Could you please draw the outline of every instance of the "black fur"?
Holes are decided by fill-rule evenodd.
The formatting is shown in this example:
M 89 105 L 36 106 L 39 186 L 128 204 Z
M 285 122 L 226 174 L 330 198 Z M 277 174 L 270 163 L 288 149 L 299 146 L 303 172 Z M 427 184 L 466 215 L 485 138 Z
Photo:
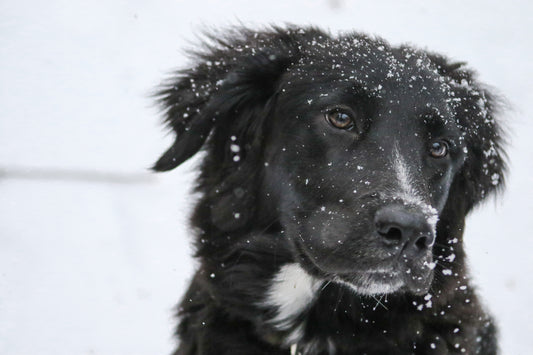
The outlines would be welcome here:
M 179 307 L 178 354 L 289 354 L 291 345 L 303 354 L 497 354 L 497 344 L 494 324 L 482 308 L 467 276 L 462 239 L 465 216 L 481 201 L 503 186 L 504 161 L 495 99 L 461 63 L 452 62 L 443 56 L 407 47 L 392 47 L 383 40 L 354 33 L 333 36 L 316 28 L 278 27 L 260 31 L 238 28 L 221 35 L 209 35 L 204 48 L 193 54 L 194 67 L 178 72 L 158 94 L 170 127 L 177 133 L 176 141 L 154 166 L 155 171 L 172 170 L 201 149 L 205 150 L 196 189 L 201 194 L 191 221 L 196 233 L 196 256 L 201 264 Z M 285 328 L 276 327 L 271 320 L 279 309 L 265 302 L 267 291 L 281 266 L 295 262 L 322 283 L 313 301 Z M 397 242 L 389 230 L 376 232 L 378 215 L 391 208 L 400 209 L 405 216 L 420 216 L 421 226 L 415 239 L 417 247 Z M 393 157 L 403 157 L 417 198 L 424 203 L 413 203 L 396 194 L 400 174 Z M 382 278 L 399 280 L 402 286 L 384 295 L 367 291 L 368 281 L 378 267 L 389 270 Z M 324 117 L 342 109 L 356 119 L 354 127 L 346 130 L 333 127 Z M 434 143 L 445 140 L 449 146 L 449 155 L 436 159 L 428 153 Z M 299 324 L 305 329 L 295 342 L 287 342 L 287 337 Z M 439 216 L 436 231 L 425 230 L 432 212 Z M 437 260 L 435 271 L 427 266 Z M 402 255 L 394 253 L 402 245 Z

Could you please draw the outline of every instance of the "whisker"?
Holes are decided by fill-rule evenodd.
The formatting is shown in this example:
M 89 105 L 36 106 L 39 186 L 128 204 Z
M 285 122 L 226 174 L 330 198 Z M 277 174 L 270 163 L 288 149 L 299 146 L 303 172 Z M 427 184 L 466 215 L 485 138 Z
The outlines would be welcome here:
M 330 280 L 328 280 L 323 286 L 320 291 L 322 292 L 332 281 Z
M 381 301 L 385 295 L 381 295 L 381 298 L 380 296 L 379 301 L 373 294 L 372 297 L 377 302 L 373 309 L 374 312 L 378 307 L 378 306 L 382 306 L 385 310 L 389 310 L 388 309 Z
M 338 299 L 334 308 L 334 312 L 337 312 L 338 307 L 341 301 L 344 294 L 344 287 L 340 287 L 339 289 L 338 287 L 339 293 Z

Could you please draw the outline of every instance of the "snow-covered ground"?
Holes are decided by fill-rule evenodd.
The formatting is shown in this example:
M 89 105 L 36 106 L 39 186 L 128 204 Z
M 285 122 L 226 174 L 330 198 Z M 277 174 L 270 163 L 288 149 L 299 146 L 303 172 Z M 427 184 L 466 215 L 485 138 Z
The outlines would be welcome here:
M 34 354 L 51 355 L 94 354 L 105 355 L 170 353 L 173 327 L 172 310 L 194 268 L 190 253 L 187 217 L 194 199 L 189 193 L 195 162 L 190 162 L 172 172 L 154 177 L 146 170 L 170 143 L 148 94 L 169 70 L 187 65 L 182 49 L 195 42 L 195 33 L 203 26 L 214 27 L 242 23 L 253 25 L 287 22 L 318 25 L 335 30 L 355 29 L 378 34 L 395 43 L 408 42 L 468 61 L 480 74 L 482 80 L 498 89 L 515 108 L 506 118 L 513 131 L 509 153 L 511 168 L 507 194 L 498 203 L 488 203 L 468 220 L 466 237 L 471 269 L 485 301 L 500 322 L 502 354 L 529 355 L 533 348 L 533 281 L 531 222 L 533 215 L 533 120 L 533 114 L 531 2 L 482 0 L 470 1 L 377 0 L 373 1 L 310 0 L 228 1 L 124 1 L 4 0 L 0 2 L 0 354 Z

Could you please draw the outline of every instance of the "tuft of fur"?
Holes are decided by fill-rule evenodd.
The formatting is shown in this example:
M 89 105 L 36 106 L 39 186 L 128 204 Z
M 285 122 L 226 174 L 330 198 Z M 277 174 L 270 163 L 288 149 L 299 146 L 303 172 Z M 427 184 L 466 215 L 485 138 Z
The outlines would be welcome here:
M 157 93 L 167 124 L 176 133 L 176 140 L 152 168 L 156 171 L 170 171 L 201 150 L 205 151 L 196 188 L 201 195 L 191 220 L 196 233 L 195 248 L 200 265 L 179 307 L 178 348 L 174 354 L 289 354 L 295 350 L 303 354 L 497 354 L 495 325 L 481 306 L 467 275 L 462 239 L 466 215 L 479 203 L 502 188 L 505 169 L 502 130 L 498 122 L 498 102 L 463 63 L 452 62 L 443 56 L 407 47 L 392 47 L 382 39 L 351 32 L 336 36 L 313 27 L 286 26 L 259 30 L 235 28 L 222 35 L 208 34 L 202 49 L 192 54 L 193 67 L 177 72 Z M 360 270 L 382 272 L 372 261 L 382 254 L 371 231 L 375 212 L 381 205 L 402 203 L 409 210 L 420 208 L 435 231 L 437 239 L 424 263 L 437 266 L 428 291 L 423 294 L 374 285 L 372 276 L 357 276 Z M 457 157 L 448 167 L 428 160 L 412 147 L 425 147 L 418 132 L 436 132 L 445 128 L 428 128 L 436 123 L 457 134 Z M 351 101 L 363 118 L 356 133 L 336 132 L 316 118 L 329 104 Z M 365 279 L 369 290 L 394 290 L 386 294 L 360 293 L 353 285 Z M 414 190 L 413 201 L 403 195 Z M 354 269 L 348 280 L 341 275 Z M 393 130 L 399 119 L 407 122 Z M 384 281 L 396 276 L 384 273 Z M 389 148 L 389 156 L 381 156 Z

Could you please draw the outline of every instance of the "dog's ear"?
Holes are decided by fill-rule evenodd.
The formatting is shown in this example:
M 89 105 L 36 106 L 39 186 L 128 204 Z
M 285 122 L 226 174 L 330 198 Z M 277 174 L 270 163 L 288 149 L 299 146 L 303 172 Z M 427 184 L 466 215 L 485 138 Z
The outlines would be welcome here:
M 192 53 L 196 66 L 192 69 L 180 71 L 156 94 L 164 109 L 165 121 L 176 134 L 176 139 L 172 146 L 163 154 L 153 167 L 154 171 L 166 171 L 175 168 L 200 150 L 214 129 L 218 127 L 234 134 L 240 134 L 230 127 L 236 124 L 243 127 L 251 122 L 241 122 L 249 119 L 250 109 L 260 109 L 275 92 L 278 80 L 297 55 L 297 48 L 294 44 L 298 35 L 295 30 L 283 31 L 274 29 L 270 32 L 255 32 L 242 28 L 228 32 L 225 37 L 206 34 L 208 40 L 203 51 Z
M 462 198 L 466 200 L 463 206 L 465 214 L 487 197 L 502 189 L 504 185 L 504 174 L 506 170 L 504 144 L 504 135 L 499 116 L 501 107 L 500 100 L 476 80 L 474 73 L 464 67 L 464 63 L 449 62 L 446 58 L 435 55 L 429 57 L 435 64 L 439 73 L 443 76 L 450 88 L 452 98 L 451 102 L 454 110 L 457 122 L 463 133 L 466 149 L 466 159 L 461 171 L 454 180 L 449 199 L 455 199 Z M 454 197 L 453 191 L 458 192 Z

